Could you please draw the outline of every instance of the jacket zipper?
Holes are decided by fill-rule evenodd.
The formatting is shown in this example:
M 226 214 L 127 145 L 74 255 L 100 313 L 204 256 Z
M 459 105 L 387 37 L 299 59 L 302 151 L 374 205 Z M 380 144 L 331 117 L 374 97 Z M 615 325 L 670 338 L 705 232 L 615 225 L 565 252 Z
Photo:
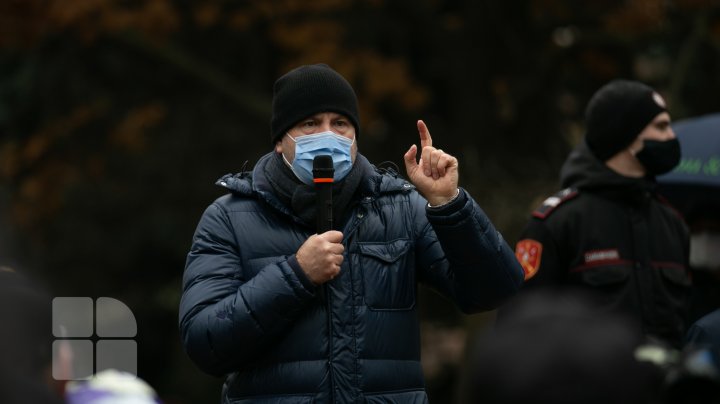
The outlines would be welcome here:
M 332 299 L 329 286 L 326 282 L 323 286 L 326 297 L 327 322 L 328 336 L 328 368 L 330 383 L 330 392 L 331 402 L 336 402 L 335 391 L 335 386 L 333 364 L 333 343 L 334 345 L 333 337 L 332 314 Z

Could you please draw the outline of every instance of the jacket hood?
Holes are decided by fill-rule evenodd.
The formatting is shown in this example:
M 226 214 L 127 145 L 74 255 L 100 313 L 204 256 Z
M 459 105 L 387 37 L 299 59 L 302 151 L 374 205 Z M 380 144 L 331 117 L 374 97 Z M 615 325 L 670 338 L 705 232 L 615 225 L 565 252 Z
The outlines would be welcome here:
M 630 191 L 646 191 L 654 189 L 654 180 L 646 178 L 637 178 L 627 177 L 619 174 L 608 167 L 592 154 L 584 140 L 572 151 L 562 166 L 560 173 L 560 181 L 563 188 L 571 187 L 581 190 L 597 190 L 612 189 L 625 192 Z
M 264 172 L 264 168 L 275 152 L 270 152 L 260 158 L 252 171 L 245 171 L 235 174 L 226 174 L 217 180 L 215 184 L 224 188 L 235 194 L 246 196 L 256 195 L 282 211 L 290 212 L 275 196 L 271 186 Z M 358 152 L 355 163 L 361 163 L 368 167 L 363 181 L 360 186 L 361 195 L 375 197 L 383 193 L 406 192 L 415 189 L 414 185 L 403 179 L 393 168 L 378 168 L 373 165 L 362 155 Z

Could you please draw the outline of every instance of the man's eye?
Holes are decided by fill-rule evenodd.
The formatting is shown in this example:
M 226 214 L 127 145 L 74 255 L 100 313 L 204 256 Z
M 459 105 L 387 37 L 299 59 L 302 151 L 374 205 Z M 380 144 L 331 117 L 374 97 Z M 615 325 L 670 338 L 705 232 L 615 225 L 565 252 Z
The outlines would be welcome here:
M 302 124 L 303 127 L 310 127 L 314 126 L 314 122 L 312 121 L 307 121 Z

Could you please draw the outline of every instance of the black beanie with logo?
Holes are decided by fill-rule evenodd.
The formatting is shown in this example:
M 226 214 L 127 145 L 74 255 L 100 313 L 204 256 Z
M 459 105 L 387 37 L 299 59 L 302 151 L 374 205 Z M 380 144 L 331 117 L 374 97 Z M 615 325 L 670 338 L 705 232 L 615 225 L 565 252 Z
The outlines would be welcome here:
M 360 132 L 357 97 L 352 87 L 344 77 L 325 64 L 314 64 L 301 66 L 287 73 L 276 80 L 273 89 L 271 128 L 271 139 L 273 143 L 277 142 L 286 132 L 301 120 L 315 114 L 323 112 L 333 112 L 341 114 L 347 117 L 353 125 L 357 136 Z
M 637 81 L 621 80 L 614 80 L 599 89 L 592 97 L 585 111 L 586 125 L 586 132 L 585 139 L 589 148 L 599 160 L 606 161 L 631 144 L 649 123 L 659 114 L 666 111 L 665 103 L 661 96 L 650 87 Z

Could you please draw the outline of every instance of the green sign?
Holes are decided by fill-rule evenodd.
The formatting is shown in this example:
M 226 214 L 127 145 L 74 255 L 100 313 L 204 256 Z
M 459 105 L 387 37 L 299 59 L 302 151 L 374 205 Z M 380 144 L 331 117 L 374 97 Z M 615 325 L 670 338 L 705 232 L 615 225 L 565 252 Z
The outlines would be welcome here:
M 675 168 L 674 172 L 678 174 L 705 175 L 706 176 L 715 177 L 720 176 L 720 156 L 716 155 L 712 155 L 706 160 L 699 158 L 682 158 L 679 165 Z

